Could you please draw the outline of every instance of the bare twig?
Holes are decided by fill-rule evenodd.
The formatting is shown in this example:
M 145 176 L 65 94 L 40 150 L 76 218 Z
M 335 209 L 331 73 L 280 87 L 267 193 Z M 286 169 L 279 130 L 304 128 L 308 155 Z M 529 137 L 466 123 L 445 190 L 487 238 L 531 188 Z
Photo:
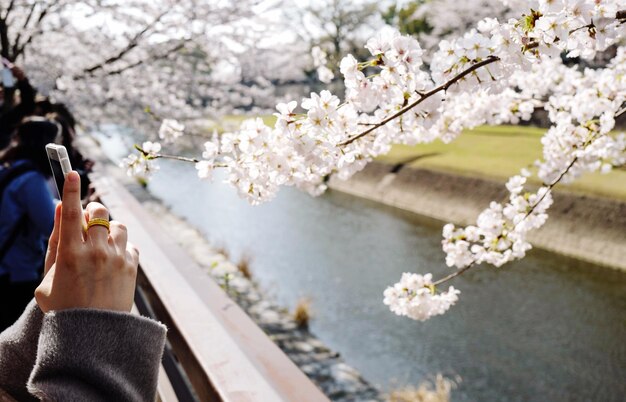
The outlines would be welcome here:
M 453 278 L 462 274 L 466 271 L 475 266 L 476 266 L 474 261 L 471 264 L 454 272 L 450 274 L 445 277 L 433 282 L 432 286 L 437 286 Z
M 152 154 L 149 156 L 153 159 L 160 159 L 158 158 L 165 159 L 169 159 L 187 162 L 194 163 L 198 163 L 201 161 L 195 158 L 191 158 L 174 155 L 162 154 Z
M 146 151 L 140 146 L 137 144 L 135 144 L 134 147 L 136 149 L 146 157 L 150 159 L 169 159 L 187 162 L 197 163 L 201 161 L 195 158 L 190 158 L 181 156 L 165 154 L 155 153 L 150 153 Z
M 3 20 L 7 20 L 9 15 L 11 12 L 13 8 L 15 1 L 13 0 L 11 0 L 9 5 L 8 6 L 4 15 L 2 18 Z

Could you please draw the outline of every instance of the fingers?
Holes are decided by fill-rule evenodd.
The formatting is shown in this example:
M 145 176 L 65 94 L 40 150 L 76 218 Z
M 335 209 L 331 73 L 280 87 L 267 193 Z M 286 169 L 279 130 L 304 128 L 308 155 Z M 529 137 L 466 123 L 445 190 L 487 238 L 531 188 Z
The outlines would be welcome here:
M 53 230 L 50 236 L 48 244 L 48 249 L 46 254 L 44 270 L 44 276 L 56 260 L 56 257 L 59 240 L 60 227 L 62 204 L 58 203 L 55 210 L 54 225 Z
M 129 243 L 128 243 L 126 251 L 127 258 L 130 263 L 135 270 L 138 266 L 139 262 L 139 254 L 138 250 L 133 244 Z
M 65 245 L 69 246 L 71 244 L 82 243 L 83 219 L 84 219 L 82 209 L 80 195 L 80 178 L 77 172 L 73 171 L 67 175 L 65 180 L 62 199 L 63 206 L 61 215 L 60 236 L 60 242 Z
M 111 240 L 115 247 L 118 253 L 125 253 L 127 249 L 127 230 L 124 225 L 117 221 L 110 221 L 110 236 Z
M 54 223 L 53 230 L 50 236 L 48 244 L 49 248 L 54 249 L 58 246 L 60 230 L 60 225 L 62 209 L 62 203 L 57 203 L 55 210 Z
M 139 253 L 137 248 L 133 244 L 128 242 L 127 230 L 126 226 L 121 223 L 117 221 L 111 221 L 111 231 L 110 235 L 111 241 L 114 244 L 117 251 L 119 253 L 126 256 L 127 262 L 132 265 L 135 270 L 138 265 L 138 261 Z
M 109 235 L 109 230 L 107 227 L 100 225 L 94 225 L 87 229 L 88 238 L 91 240 L 93 244 L 98 246 L 103 247 L 107 244 Z M 87 205 L 86 210 L 89 220 L 96 219 L 103 219 L 107 221 L 109 220 L 109 213 L 107 209 L 101 204 L 96 202 L 92 202 Z

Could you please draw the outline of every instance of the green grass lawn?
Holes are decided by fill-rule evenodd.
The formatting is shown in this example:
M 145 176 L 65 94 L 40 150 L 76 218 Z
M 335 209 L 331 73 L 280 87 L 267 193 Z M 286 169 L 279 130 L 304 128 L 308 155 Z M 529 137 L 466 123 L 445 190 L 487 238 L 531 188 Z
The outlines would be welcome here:
M 393 147 L 390 153 L 377 159 L 383 162 L 393 164 L 405 162 L 409 166 L 452 172 L 464 175 L 500 179 L 505 179 L 518 173 L 522 167 L 530 167 L 535 160 L 541 157 L 542 148 L 540 138 L 546 130 L 531 127 L 517 126 L 482 126 L 476 129 L 462 133 L 456 140 L 449 144 L 445 144 L 439 141 L 433 143 L 414 146 L 397 145 Z M 608 174 L 595 173 L 586 175 L 570 185 L 561 185 L 557 188 L 573 192 L 579 192 L 626 200 L 626 170 L 616 170 Z

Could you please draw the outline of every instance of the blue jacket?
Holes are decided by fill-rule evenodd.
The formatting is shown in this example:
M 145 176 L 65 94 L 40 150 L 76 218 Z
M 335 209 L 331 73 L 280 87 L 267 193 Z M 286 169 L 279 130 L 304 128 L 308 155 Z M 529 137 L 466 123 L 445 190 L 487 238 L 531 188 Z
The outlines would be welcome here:
M 0 275 L 9 274 L 11 282 L 18 282 L 39 280 L 40 276 L 38 269 L 42 267 L 45 256 L 45 243 L 52 230 L 54 222 L 54 202 L 45 178 L 39 171 L 29 171 L 17 177 L 8 184 L 3 192 L 0 204 L 0 245 L 5 243 L 14 227 L 23 215 L 27 217 L 27 229 L 21 232 L 0 263 Z M 14 163 L 16 164 L 26 163 L 21 160 Z

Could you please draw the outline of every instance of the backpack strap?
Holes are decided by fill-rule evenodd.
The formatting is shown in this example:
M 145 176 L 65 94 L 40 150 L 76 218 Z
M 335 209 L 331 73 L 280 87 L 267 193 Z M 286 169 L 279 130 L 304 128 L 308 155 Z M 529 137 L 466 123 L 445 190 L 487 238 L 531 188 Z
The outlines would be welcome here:
M 9 184 L 15 179 L 25 173 L 36 170 L 35 166 L 30 163 L 25 163 L 15 167 L 5 167 L 8 171 L 0 179 L 0 203 L 1 203 L 4 191 Z M 26 215 L 22 215 L 18 220 L 11 230 L 9 236 L 0 248 L 0 264 L 7 253 L 13 245 L 19 234 L 27 225 L 27 219 Z

